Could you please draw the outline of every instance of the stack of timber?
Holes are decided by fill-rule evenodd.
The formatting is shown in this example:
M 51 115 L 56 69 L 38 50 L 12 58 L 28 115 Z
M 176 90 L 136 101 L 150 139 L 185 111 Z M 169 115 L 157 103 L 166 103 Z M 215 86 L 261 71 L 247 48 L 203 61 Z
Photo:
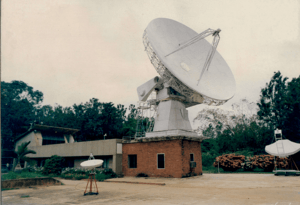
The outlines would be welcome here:
M 253 167 L 256 168 L 256 167 L 259 168 L 264 169 L 264 171 L 266 171 L 270 172 L 274 170 L 276 164 L 277 168 L 280 168 L 284 169 L 288 168 L 288 164 L 289 164 L 288 158 L 280 158 L 278 157 L 274 158 L 274 156 L 270 155 L 256 155 L 252 157 L 250 157 L 250 159 L 252 162 Z M 274 163 L 275 161 L 275 165 Z
M 245 157 L 244 155 L 226 154 L 221 156 L 217 157 L 213 165 L 214 167 L 218 167 L 218 162 L 219 164 L 220 169 L 221 168 L 225 171 L 236 171 L 236 170 L 241 168 L 245 170 L 246 171 L 251 171 L 256 168 L 258 168 L 262 169 L 267 172 L 270 172 L 274 170 L 276 165 L 277 169 L 287 169 L 289 165 L 289 159 L 287 158 L 283 158 L 275 157 L 271 155 L 257 155 Z
M 248 156 L 244 158 L 246 159 L 245 160 L 243 164 L 242 162 L 242 169 L 245 171 L 253 171 L 254 167 L 255 168 L 252 161 L 252 157 Z
M 245 156 L 241 155 L 230 154 L 227 154 L 220 156 L 216 158 L 216 160 L 213 165 L 214 167 L 218 167 L 218 165 L 225 171 L 235 171 L 241 168 L 242 168 L 242 163 L 244 162 L 245 158 Z

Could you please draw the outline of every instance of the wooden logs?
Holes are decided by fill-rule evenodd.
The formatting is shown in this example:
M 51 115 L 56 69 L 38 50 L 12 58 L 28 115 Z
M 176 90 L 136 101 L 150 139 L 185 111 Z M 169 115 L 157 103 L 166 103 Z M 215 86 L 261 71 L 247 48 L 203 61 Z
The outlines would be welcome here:
M 278 169 L 284 169 L 288 168 L 289 160 L 288 158 L 283 158 L 275 157 L 271 155 L 257 155 L 245 157 L 244 155 L 237 155 L 233 153 L 231 154 L 225 154 L 220 156 L 216 158 L 215 162 L 213 164 L 214 167 L 218 167 L 218 162 L 220 167 L 221 168 L 225 171 L 235 171 L 242 168 L 246 171 L 250 171 L 256 168 L 259 168 L 264 170 L 265 171 L 269 172 L 273 171 L 275 167 L 274 166 L 276 165 Z M 274 163 L 274 158 L 276 161 L 275 165 Z

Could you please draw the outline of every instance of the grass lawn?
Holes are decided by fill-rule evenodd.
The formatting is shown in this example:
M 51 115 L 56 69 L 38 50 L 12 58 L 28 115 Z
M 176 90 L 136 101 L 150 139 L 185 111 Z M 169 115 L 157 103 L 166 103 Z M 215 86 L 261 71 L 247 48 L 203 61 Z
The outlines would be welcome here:
M 238 169 L 238 170 L 233 172 L 229 171 L 224 171 L 221 167 L 219 170 L 219 173 L 224 173 L 224 174 L 228 173 L 228 174 L 232 173 L 249 174 L 275 174 L 272 172 L 264 172 L 263 169 L 256 168 L 252 171 L 245 171 L 242 169 Z M 202 171 L 203 169 L 203 173 L 218 173 L 218 168 L 216 167 L 210 166 L 212 167 L 204 167 L 203 165 Z
M 45 176 L 39 173 L 29 172 L 25 172 L 17 173 L 10 171 L 12 172 L 6 173 L 8 174 L 3 174 L 1 178 L 2 178 L 2 180 L 18 179 L 25 178 L 32 178 L 41 177 L 45 177 Z
M 48 175 L 44 175 L 39 173 L 29 172 L 22 172 L 20 173 L 10 172 L 6 174 L 3 174 L 2 176 L 2 180 L 7 180 L 16 179 L 27 178 L 46 177 L 59 177 L 67 179 L 73 179 L 77 180 L 86 179 L 88 178 L 88 175 L 78 174 L 68 174 L 56 175 L 52 174 Z M 99 173 L 95 176 L 98 181 L 103 181 L 106 179 L 113 178 L 112 176 L 108 174 Z

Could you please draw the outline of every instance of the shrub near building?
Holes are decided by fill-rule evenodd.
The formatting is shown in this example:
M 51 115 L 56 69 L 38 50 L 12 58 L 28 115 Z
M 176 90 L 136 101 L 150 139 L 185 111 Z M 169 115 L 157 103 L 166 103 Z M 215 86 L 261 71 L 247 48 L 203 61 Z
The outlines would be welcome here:
M 117 174 L 112 171 L 111 169 L 98 170 L 87 170 L 84 168 L 66 168 L 62 170 L 61 177 L 67 179 L 73 179 L 77 180 L 86 179 L 88 178 L 90 173 L 92 172 L 96 172 L 95 177 L 98 181 L 103 181 L 110 178 L 113 178 L 117 177 Z
M 54 155 L 50 157 L 52 158 L 46 160 L 45 163 L 44 168 L 42 172 L 42 174 L 47 175 L 51 174 L 60 175 L 63 168 L 63 164 L 65 160 L 64 158 L 56 155 Z

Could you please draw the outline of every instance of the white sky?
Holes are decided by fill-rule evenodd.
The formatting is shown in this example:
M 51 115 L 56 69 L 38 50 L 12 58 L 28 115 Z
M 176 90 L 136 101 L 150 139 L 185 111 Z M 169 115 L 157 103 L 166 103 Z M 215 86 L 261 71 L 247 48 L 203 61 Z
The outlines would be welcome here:
M 206 0 L 126 0 L 2 0 L 1 45 L 2 52 L 1 69 L 1 80 L 7 82 L 14 80 L 21 80 L 34 88 L 44 93 L 44 104 L 68 106 L 86 102 L 93 97 L 98 99 L 102 102 L 111 102 L 124 105 L 135 104 L 138 99 L 136 91 L 137 87 L 157 75 L 144 50 L 142 39 L 143 32 L 152 19 L 163 17 L 181 22 L 199 33 L 208 28 L 221 29 L 221 40 L 217 49 L 231 68 L 236 80 L 237 88 L 235 96 L 222 107 L 230 108 L 231 104 L 237 102 L 243 97 L 255 102 L 259 99 L 260 91 L 270 79 L 275 71 L 280 70 L 283 75 L 291 78 L 300 76 L 300 0 L 253 0 L 249 1 L 235 0 L 226 1 Z M 205 106 L 200 105 L 189 108 L 190 120 Z

